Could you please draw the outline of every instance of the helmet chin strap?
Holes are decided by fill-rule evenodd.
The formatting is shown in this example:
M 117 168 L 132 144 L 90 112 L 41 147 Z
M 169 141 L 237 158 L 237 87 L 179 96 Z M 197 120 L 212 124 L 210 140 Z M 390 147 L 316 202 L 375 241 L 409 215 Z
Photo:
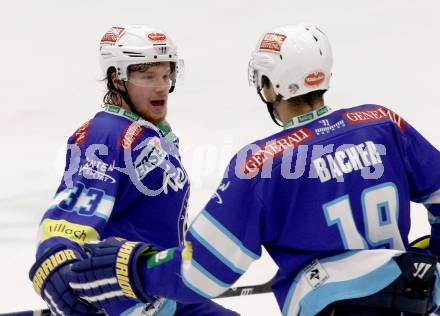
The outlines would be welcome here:
M 257 89 L 257 92 L 261 99 L 266 105 L 271 118 L 275 124 L 281 127 L 284 127 L 284 125 L 280 123 L 279 122 L 276 118 L 274 114 L 274 106 L 278 104 L 282 99 L 282 97 L 279 93 L 277 96 L 275 102 L 270 102 L 264 99 L 264 98 L 261 93 L 261 92 L 262 91 Z

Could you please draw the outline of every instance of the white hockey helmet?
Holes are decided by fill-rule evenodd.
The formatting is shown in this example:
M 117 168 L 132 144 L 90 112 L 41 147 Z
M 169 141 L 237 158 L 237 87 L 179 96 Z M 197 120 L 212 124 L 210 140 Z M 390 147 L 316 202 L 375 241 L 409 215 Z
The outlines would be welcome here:
M 105 76 L 110 67 L 115 67 L 118 79 L 125 81 L 129 80 L 127 70 L 130 65 L 146 63 L 166 62 L 170 62 L 173 72 L 171 92 L 174 87 L 175 81 L 178 74 L 183 72 L 183 60 L 178 60 L 177 48 L 167 33 L 161 30 L 156 28 L 144 25 L 120 25 L 111 28 L 105 33 L 100 42 L 99 53 L 99 57 L 101 68 Z
M 263 76 L 265 76 L 270 80 L 277 95 L 285 100 L 317 90 L 328 90 L 333 60 L 331 47 L 326 35 L 316 26 L 300 23 L 302 24 L 289 25 L 281 26 L 273 29 L 263 34 L 260 38 L 250 61 L 248 73 L 249 77 L 249 84 L 254 85 L 259 93 L 263 87 Z

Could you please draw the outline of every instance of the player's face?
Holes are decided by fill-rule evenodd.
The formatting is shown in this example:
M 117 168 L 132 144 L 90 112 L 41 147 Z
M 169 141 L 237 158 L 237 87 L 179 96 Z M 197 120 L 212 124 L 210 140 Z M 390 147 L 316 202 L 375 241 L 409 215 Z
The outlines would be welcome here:
M 137 70 L 130 72 L 126 86 L 129 95 L 135 110 L 139 114 L 146 120 L 154 124 L 157 124 L 165 119 L 167 111 L 167 101 L 170 85 L 170 65 L 167 61 L 166 63 L 159 63 L 145 67 L 139 71 Z

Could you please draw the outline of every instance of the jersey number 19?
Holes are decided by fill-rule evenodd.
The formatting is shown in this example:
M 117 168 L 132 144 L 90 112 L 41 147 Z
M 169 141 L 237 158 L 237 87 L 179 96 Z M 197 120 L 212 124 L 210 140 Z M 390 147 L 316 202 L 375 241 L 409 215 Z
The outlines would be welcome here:
M 337 225 L 345 249 L 368 249 L 369 245 L 374 248 L 382 248 L 384 247 L 392 249 L 405 250 L 404 244 L 401 237 L 398 224 L 399 212 L 399 201 L 397 188 L 393 182 L 389 182 L 367 188 L 362 191 L 361 198 L 365 236 L 363 237 L 359 232 L 355 223 L 349 195 L 345 195 L 322 205 L 328 226 Z

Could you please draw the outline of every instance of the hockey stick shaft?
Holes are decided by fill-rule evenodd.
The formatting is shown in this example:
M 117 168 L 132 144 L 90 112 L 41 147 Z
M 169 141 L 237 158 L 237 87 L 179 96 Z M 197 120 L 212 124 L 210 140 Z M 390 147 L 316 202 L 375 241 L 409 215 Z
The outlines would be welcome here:
M 232 287 L 225 292 L 214 298 L 223 298 L 243 296 L 251 295 L 268 293 L 272 292 L 271 286 L 273 278 L 265 283 L 256 285 Z M 42 309 L 44 310 L 26 311 L 12 313 L 0 314 L 0 316 L 50 316 L 51 314 L 49 309 Z M 98 315 L 105 315 L 105 313 L 101 313 L 103 314 Z
M 247 286 L 242 286 L 229 288 L 228 290 L 216 297 L 217 298 L 222 298 L 233 297 L 251 295 L 268 293 L 272 292 L 272 290 L 271 286 L 273 278 L 272 278 L 267 282 L 262 284 Z

